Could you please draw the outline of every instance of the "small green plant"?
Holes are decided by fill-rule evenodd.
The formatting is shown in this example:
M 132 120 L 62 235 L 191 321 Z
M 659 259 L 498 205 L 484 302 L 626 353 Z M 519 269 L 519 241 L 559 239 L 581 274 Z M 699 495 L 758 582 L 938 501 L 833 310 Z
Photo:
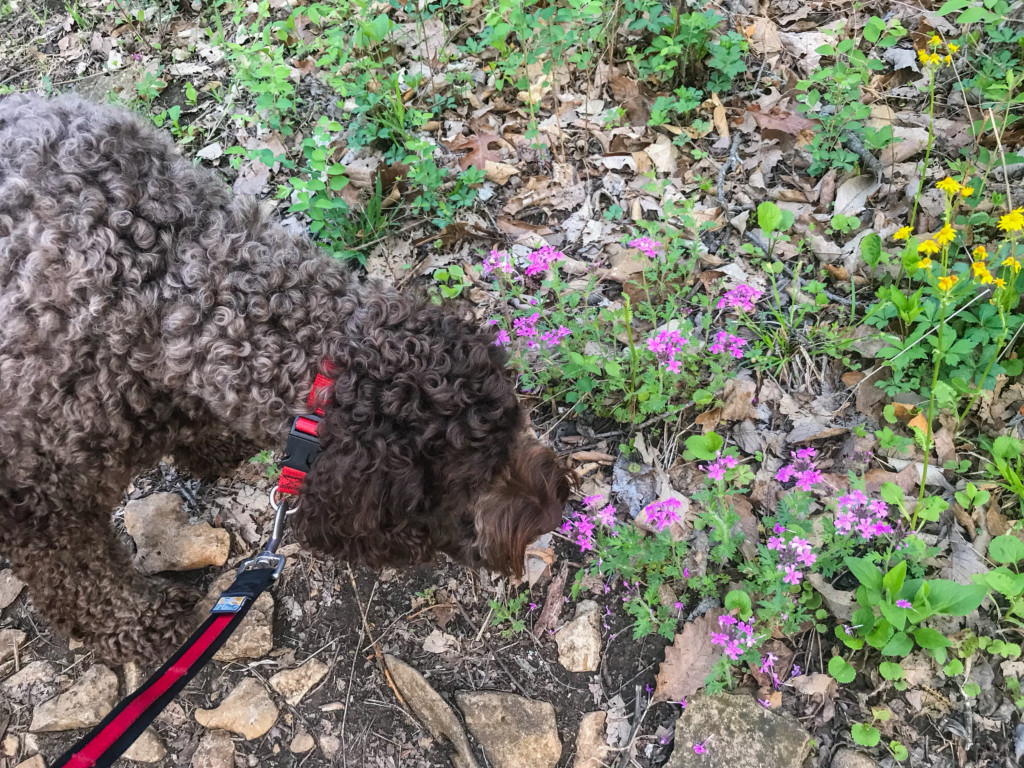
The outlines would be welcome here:
M 268 480 L 275 481 L 280 474 L 280 468 L 272 451 L 266 449 L 261 451 L 255 456 L 249 459 L 250 463 L 254 464 L 262 468 Z
M 454 264 L 435 270 L 432 276 L 435 282 L 435 288 L 442 299 L 455 299 L 472 286 L 472 282 L 460 265 Z
M 524 606 L 529 598 L 529 592 L 522 592 L 506 601 L 490 599 L 489 604 L 492 613 L 491 626 L 496 627 L 507 625 L 502 631 L 502 636 L 508 638 L 515 634 L 526 632 L 526 620 L 522 615 Z

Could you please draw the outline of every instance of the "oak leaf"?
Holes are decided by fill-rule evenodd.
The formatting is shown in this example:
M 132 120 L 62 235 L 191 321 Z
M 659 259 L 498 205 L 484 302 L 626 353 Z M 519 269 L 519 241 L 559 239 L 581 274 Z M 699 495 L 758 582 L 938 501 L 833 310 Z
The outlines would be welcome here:
M 665 649 L 665 660 L 659 667 L 653 701 L 679 701 L 694 694 L 703 687 L 706 679 L 721 654 L 721 649 L 711 644 L 711 633 L 718 630 L 718 619 L 725 611 L 713 610 L 685 625 L 682 633 L 676 635 L 674 643 Z

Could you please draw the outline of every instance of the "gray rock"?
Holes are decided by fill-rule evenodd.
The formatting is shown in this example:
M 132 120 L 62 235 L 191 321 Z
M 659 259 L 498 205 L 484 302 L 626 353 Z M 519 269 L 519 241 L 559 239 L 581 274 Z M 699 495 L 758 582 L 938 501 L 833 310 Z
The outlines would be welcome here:
M 124 753 L 124 758 L 135 762 L 146 763 L 153 763 L 158 762 L 166 756 L 167 750 L 161 740 L 151 728 L 145 730 L 139 737 Z
M 240 661 L 265 657 L 273 648 L 273 622 L 275 603 L 269 592 L 264 592 L 256 601 L 238 628 L 214 656 L 214 660 L 222 662 Z M 223 590 L 231 584 L 235 575 L 233 571 L 229 571 L 218 578 L 211 587 L 206 597 L 197 607 L 197 614 L 205 618 Z
M 57 692 L 56 670 L 48 661 L 32 661 L 4 680 L 0 685 L 0 691 L 17 704 L 33 704 L 50 698 Z
M 830 764 L 830 768 L 878 768 L 878 763 L 870 757 L 862 753 L 850 749 L 840 748 L 834 755 Z
M 90 727 L 99 723 L 117 703 L 119 683 L 116 674 L 104 665 L 95 665 L 86 671 L 70 689 L 60 695 L 41 704 L 35 709 L 29 729 L 33 732 L 56 732 Z
M 395 685 L 417 717 L 435 739 L 445 739 L 455 747 L 456 754 L 452 755 L 452 761 L 455 768 L 479 768 L 465 733 L 453 710 L 416 670 L 397 657 L 385 654 L 385 663 Z M 321 738 L 321 749 L 324 749 L 324 740 Z
M 607 713 L 602 711 L 597 711 L 584 714 L 579 726 L 576 744 L 576 754 L 572 768 L 604 768 L 607 764 L 610 750 L 605 735 L 605 728 Z
M 613 467 L 612 491 L 617 497 L 619 501 L 627 505 L 630 516 L 635 519 L 647 504 L 655 500 L 658 494 L 658 480 L 655 470 L 651 466 L 638 462 L 630 461 L 620 455 Z
M 46 764 L 42 756 L 37 754 L 18 764 L 15 768 L 47 768 Z
M 289 745 L 289 750 L 295 754 L 304 754 L 315 748 L 316 742 L 309 733 L 304 730 L 300 730 L 291 741 Z
M 279 711 L 263 685 L 253 678 L 245 678 L 231 692 L 217 708 L 211 710 L 197 709 L 195 713 L 196 720 L 205 727 L 224 730 L 239 734 L 248 740 L 261 737 L 271 729 L 277 720 Z
M 225 564 L 230 550 L 230 536 L 226 530 L 215 528 L 204 522 L 191 525 L 180 496 L 172 493 L 159 493 L 128 502 L 124 511 L 125 528 L 137 545 L 136 566 L 145 573 L 154 573 L 162 571 L 182 571 Z
M 17 650 L 21 648 L 25 643 L 27 639 L 26 633 L 20 630 L 8 629 L 0 630 L 0 664 L 15 656 Z
M 697 694 L 688 701 L 688 705 L 676 723 L 673 753 L 664 768 L 693 768 L 697 766 L 725 768 L 800 768 L 810 749 L 810 736 L 796 720 L 769 712 L 748 695 L 719 694 L 712 696 Z M 703 744 L 707 752 L 697 756 L 693 750 L 695 744 Z
M 600 659 L 602 645 L 600 611 L 598 604 L 592 600 L 583 600 L 577 605 L 575 618 L 558 630 L 555 636 L 559 654 L 559 663 L 570 672 L 593 672 L 597 670 Z
M 558 734 L 554 708 L 550 703 L 525 698 L 514 694 L 493 692 L 457 692 L 456 698 L 469 730 L 481 745 L 494 768 L 553 768 L 559 761 L 562 749 Z
M 25 587 L 25 584 L 16 577 L 10 569 L 6 569 L 0 572 L 0 612 L 11 605 Z
M 328 665 L 316 659 L 310 659 L 299 667 L 294 669 L 281 671 L 270 678 L 269 683 L 287 702 L 293 706 L 298 705 L 314 686 L 322 680 L 329 670 Z
M 190 762 L 190 768 L 235 768 L 235 747 L 230 735 L 225 730 L 212 730 L 204 734 Z

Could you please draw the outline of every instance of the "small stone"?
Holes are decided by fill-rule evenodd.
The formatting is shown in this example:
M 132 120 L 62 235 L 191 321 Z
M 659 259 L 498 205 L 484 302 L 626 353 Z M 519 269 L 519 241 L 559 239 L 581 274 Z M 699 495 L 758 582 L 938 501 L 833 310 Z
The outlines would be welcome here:
M 0 630 L 0 664 L 15 656 L 16 651 L 24 645 L 27 639 L 26 633 L 20 630 L 8 629 Z
M 6 569 L 0 572 L 0 612 L 11 605 L 25 587 L 25 583 L 19 580 L 10 569 Z
M 15 768 L 47 768 L 46 764 L 42 756 L 38 754 L 18 764 Z
M 463 713 L 467 727 L 483 748 L 494 768 L 553 768 L 560 760 L 562 748 L 558 735 L 554 707 L 548 702 L 533 700 L 509 693 L 483 692 L 456 692 L 456 700 Z
M 137 690 L 146 680 L 138 663 L 132 661 L 123 665 L 123 673 L 125 685 L 126 695 L 129 695 Z
M 197 709 L 195 713 L 196 720 L 205 727 L 222 729 L 241 735 L 247 740 L 258 738 L 268 732 L 277 720 L 279 711 L 264 687 L 253 678 L 244 678 L 217 708 L 211 710 Z
M 166 756 L 167 750 L 161 740 L 152 729 L 146 729 L 139 737 L 124 753 L 123 757 L 134 762 L 147 763 L 153 763 L 158 762 Z
M 834 755 L 830 764 L 830 768 L 878 768 L 878 763 L 870 757 L 862 753 L 846 748 L 840 748 Z
M 240 661 L 265 657 L 273 650 L 273 632 L 274 600 L 268 592 L 264 592 L 258 598 L 237 629 L 213 657 L 216 661 L 225 662 Z M 224 574 L 215 581 L 204 600 L 197 607 L 197 613 L 205 618 L 221 593 L 233 582 L 235 573 L 229 572 Z
M 603 768 L 607 763 L 607 757 L 610 751 L 605 735 L 605 726 L 607 713 L 603 711 L 597 711 L 584 714 L 579 726 L 576 744 L 576 756 L 572 768 Z
M 317 659 L 311 659 L 299 667 L 294 669 L 281 671 L 270 678 L 269 683 L 290 705 L 294 706 L 298 705 L 311 689 L 321 681 L 329 670 L 328 666 Z
M 190 768 L 235 768 L 235 747 L 230 735 L 224 730 L 211 730 L 204 734 L 190 762 Z
M 292 740 L 289 746 L 290 751 L 296 754 L 304 754 L 315 748 L 316 744 L 313 738 L 304 730 L 300 730 Z
M 139 570 L 149 574 L 163 571 L 182 571 L 225 564 L 230 550 L 230 535 L 226 530 L 212 527 L 206 521 L 191 525 L 180 496 L 172 493 L 157 493 L 137 500 L 129 501 L 124 510 L 125 529 L 135 541 L 138 550 L 135 563 Z
M 333 758 L 338 752 L 341 746 L 340 740 L 336 737 L 330 735 L 320 736 L 319 744 L 321 750 L 328 759 Z
M 8 734 L 0 745 L 3 751 L 3 754 L 8 757 L 14 757 L 18 752 L 20 748 L 20 740 L 15 734 Z
M 72 687 L 62 694 L 41 704 L 35 709 L 29 729 L 33 732 L 56 732 L 90 727 L 99 723 L 118 702 L 118 678 L 109 668 L 102 665 L 95 665 L 86 671 Z
M 688 705 L 676 722 L 673 753 L 664 768 L 690 768 L 694 760 L 693 746 L 697 744 L 707 744 L 708 755 L 713 753 L 714 757 L 708 764 L 749 768 L 800 768 L 810 749 L 810 735 L 799 723 L 791 718 L 768 711 L 749 695 L 739 694 L 719 694 L 712 696 L 698 694 L 688 699 Z
M 33 704 L 50 698 L 57 692 L 56 669 L 48 662 L 39 660 L 31 662 L 15 673 L 0 683 L 0 689 L 13 701 L 20 704 Z
M 600 608 L 594 600 L 583 600 L 577 606 L 575 618 L 557 631 L 555 637 L 559 653 L 559 663 L 570 672 L 592 672 L 597 670 L 600 659 L 602 641 L 600 629 Z

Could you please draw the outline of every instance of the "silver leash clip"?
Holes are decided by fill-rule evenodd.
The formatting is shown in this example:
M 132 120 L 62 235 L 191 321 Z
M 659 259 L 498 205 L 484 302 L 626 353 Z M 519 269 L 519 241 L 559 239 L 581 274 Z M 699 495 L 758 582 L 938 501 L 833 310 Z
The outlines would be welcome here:
M 271 536 L 260 553 L 242 562 L 237 573 L 258 569 L 273 569 L 273 580 L 277 579 L 283 570 L 286 560 L 284 556 L 277 553 L 277 549 L 283 537 L 287 518 L 298 511 L 298 503 L 292 506 L 289 502 L 287 497 L 280 494 L 278 486 L 275 485 L 269 495 L 270 504 L 274 510 L 274 518 Z

